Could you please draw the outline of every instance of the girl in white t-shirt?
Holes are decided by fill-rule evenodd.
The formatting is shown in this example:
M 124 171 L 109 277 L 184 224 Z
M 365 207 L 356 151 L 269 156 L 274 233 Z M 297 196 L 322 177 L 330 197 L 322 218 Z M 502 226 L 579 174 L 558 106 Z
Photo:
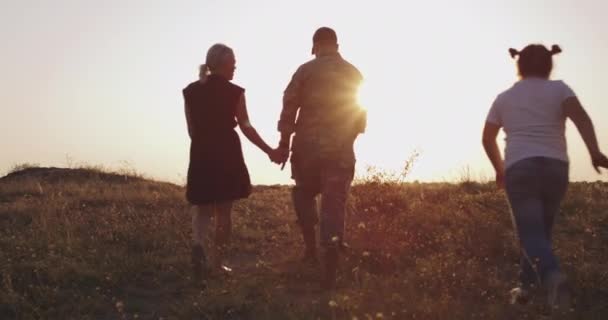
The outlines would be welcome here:
M 568 117 L 574 122 L 588 149 L 595 169 L 599 172 L 600 167 L 608 168 L 608 158 L 600 152 L 592 122 L 572 90 L 562 81 L 548 80 L 553 66 L 552 56 L 562 51 L 556 44 L 549 50 L 542 45 L 529 45 L 520 52 L 514 49 L 509 50 L 512 57 L 516 58 L 520 79 L 512 87 L 498 95 L 488 114 L 483 134 L 483 146 L 496 172 L 496 180 L 499 187 L 505 187 L 521 247 L 521 286 L 512 290 L 512 301 L 523 303 L 529 299 L 530 289 L 539 283 L 548 289 L 548 303 L 554 308 L 568 308 L 570 290 L 552 249 L 551 234 L 554 220 L 567 189 L 569 169 L 565 135 L 565 122 Z M 506 133 L 505 157 L 503 161 L 495 139 L 501 127 Z

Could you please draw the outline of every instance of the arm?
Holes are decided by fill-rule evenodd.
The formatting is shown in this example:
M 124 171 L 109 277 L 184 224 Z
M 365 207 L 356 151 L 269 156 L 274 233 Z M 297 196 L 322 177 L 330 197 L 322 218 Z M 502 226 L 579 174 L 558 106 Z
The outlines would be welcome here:
M 278 126 L 278 130 L 281 134 L 281 139 L 279 145 L 280 149 L 285 150 L 290 150 L 290 144 L 291 136 L 295 131 L 295 126 L 296 118 L 300 105 L 300 92 L 302 73 L 301 69 L 298 69 L 294 74 L 290 82 L 284 92 L 283 99 L 283 105 Z
M 191 118 L 191 113 L 189 105 L 186 103 L 184 103 L 185 114 L 186 118 L 188 133 L 190 138 L 192 139 L 193 127 L 192 121 Z
M 482 143 L 485 151 L 487 155 L 493 166 L 496 173 L 497 184 L 502 187 L 504 183 L 504 163 L 499 149 L 496 140 L 499 131 L 501 127 L 498 125 L 490 122 L 486 122 L 483 130 Z
M 265 153 L 270 156 L 273 150 L 266 143 L 260 136 L 256 130 L 251 124 L 249 118 L 246 106 L 245 98 L 244 94 L 242 94 L 237 105 L 236 114 L 238 124 L 245 137 Z
M 284 149 L 290 150 L 290 146 L 291 138 L 292 133 L 286 132 L 282 132 L 281 135 L 279 143 L 279 148 Z
M 562 103 L 564 115 L 572 120 L 577 128 L 587 148 L 592 159 L 592 163 L 596 171 L 599 173 L 599 167 L 608 168 L 608 160 L 604 154 L 602 154 L 600 150 L 592 121 L 576 97 L 569 97 Z

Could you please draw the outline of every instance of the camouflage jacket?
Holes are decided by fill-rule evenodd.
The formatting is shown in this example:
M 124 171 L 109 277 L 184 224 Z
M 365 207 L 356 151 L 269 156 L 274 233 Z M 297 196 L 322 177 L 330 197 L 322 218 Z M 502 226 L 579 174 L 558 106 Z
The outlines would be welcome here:
M 294 154 L 309 154 L 326 159 L 339 161 L 354 162 L 353 144 L 358 134 L 365 132 L 366 122 L 366 113 L 359 105 L 357 101 L 357 92 L 363 78 L 360 72 L 337 53 L 332 55 L 320 56 L 302 65 L 298 68 L 284 92 L 283 107 L 277 129 L 282 133 L 296 133 L 293 139 L 292 150 Z

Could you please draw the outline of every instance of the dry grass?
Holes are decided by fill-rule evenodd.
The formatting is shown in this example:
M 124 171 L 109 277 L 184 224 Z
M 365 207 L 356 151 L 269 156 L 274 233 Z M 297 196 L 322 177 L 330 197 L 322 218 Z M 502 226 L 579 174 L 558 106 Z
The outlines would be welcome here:
M 330 296 L 320 294 L 317 281 L 318 270 L 301 266 L 297 262 L 302 248 L 287 187 L 257 187 L 250 198 L 238 203 L 234 211 L 235 225 L 231 261 L 236 271 L 230 276 L 211 278 L 208 289 L 202 292 L 189 283 L 189 258 L 190 220 L 189 209 L 183 198 L 183 187 L 147 180 L 123 173 L 111 174 L 96 170 L 31 169 L 25 167 L 0 180 L 0 319 L 388 319 L 539 319 L 541 312 L 540 303 L 525 307 L 514 307 L 507 304 L 507 292 L 515 283 L 517 275 L 517 251 L 504 196 L 490 184 L 407 184 L 388 182 L 381 177 L 359 181 L 353 188 L 349 206 L 347 242 L 352 246 L 342 263 L 338 291 Z M 575 319 L 608 319 L 608 183 L 578 183 L 572 184 L 556 230 L 556 246 L 563 265 L 572 281 L 576 296 L 576 307 L 571 316 Z

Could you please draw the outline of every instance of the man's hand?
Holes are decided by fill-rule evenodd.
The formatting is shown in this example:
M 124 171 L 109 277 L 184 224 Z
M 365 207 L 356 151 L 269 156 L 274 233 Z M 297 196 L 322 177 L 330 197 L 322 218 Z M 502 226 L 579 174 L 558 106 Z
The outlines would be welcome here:
M 278 158 L 279 162 L 277 163 L 281 164 L 281 170 L 283 170 L 287 161 L 288 160 L 290 155 L 290 151 L 288 147 L 282 146 L 280 146 L 276 149 L 278 153 Z
M 272 149 L 268 152 L 268 156 L 270 160 L 273 163 L 277 164 L 281 163 L 279 161 L 277 149 Z
M 277 149 L 279 152 L 280 158 L 281 170 L 283 170 L 287 161 L 288 160 L 290 155 L 291 135 L 292 133 L 283 132 L 282 131 L 280 140 Z

